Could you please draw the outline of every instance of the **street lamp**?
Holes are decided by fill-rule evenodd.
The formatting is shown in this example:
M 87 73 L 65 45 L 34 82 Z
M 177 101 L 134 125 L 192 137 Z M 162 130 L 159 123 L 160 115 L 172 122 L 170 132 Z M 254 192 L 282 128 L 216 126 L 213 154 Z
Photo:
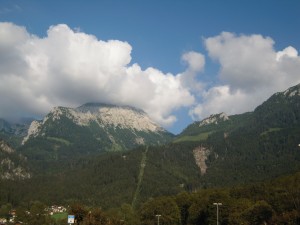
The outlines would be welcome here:
M 219 225 L 219 206 L 222 206 L 222 203 L 213 203 L 213 205 L 216 205 L 217 209 L 217 225 Z
M 157 224 L 159 225 L 159 217 L 162 216 L 158 214 L 156 215 L 157 219 Z

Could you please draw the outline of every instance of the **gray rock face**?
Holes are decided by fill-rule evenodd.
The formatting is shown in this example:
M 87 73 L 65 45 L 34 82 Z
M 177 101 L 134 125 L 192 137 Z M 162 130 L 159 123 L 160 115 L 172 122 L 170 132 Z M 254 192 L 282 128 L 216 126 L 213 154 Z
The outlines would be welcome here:
M 21 155 L 18 155 L 13 148 L 11 148 L 8 144 L 1 140 L 0 141 L 0 179 L 9 180 L 23 179 L 27 179 L 31 178 L 31 175 L 26 167 L 26 158 Z
M 153 121 L 151 119 L 144 111 L 128 106 L 119 106 L 96 103 L 88 103 L 77 108 L 55 107 L 49 113 L 42 121 L 33 121 L 29 127 L 27 136 L 24 137 L 23 141 L 23 145 L 30 139 L 38 137 L 48 137 L 50 132 L 51 135 L 59 138 L 65 136 L 64 132 L 57 132 L 70 125 L 78 127 L 77 131 L 81 129 L 86 131 L 87 130 L 98 140 L 106 140 L 115 146 L 119 146 L 127 148 L 125 142 L 131 141 L 135 145 L 152 144 L 165 143 L 172 135 Z M 73 140 L 67 140 L 71 142 Z

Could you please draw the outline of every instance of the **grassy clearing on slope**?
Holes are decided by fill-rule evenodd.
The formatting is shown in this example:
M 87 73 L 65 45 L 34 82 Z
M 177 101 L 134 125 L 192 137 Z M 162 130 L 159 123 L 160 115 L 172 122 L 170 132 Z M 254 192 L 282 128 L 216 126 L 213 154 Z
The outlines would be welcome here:
M 51 141 L 55 141 L 63 144 L 69 146 L 71 143 L 68 141 L 64 139 L 55 137 L 47 137 L 47 139 Z
M 206 132 L 204 133 L 200 133 L 199 135 L 193 136 L 186 136 L 180 137 L 174 141 L 174 143 L 185 142 L 192 141 L 190 142 L 197 141 L 202 141 L 207 140 L 208 136 L 212 133 L 214 132 Z
M 260 135 L 262 136 L 272 132 L 276 132 L 281 130 L 283 128 L 269 128 L 268 130 L 261 133 Z
M 132 207 L 135 208 L 136 206 L 137 199 L 139 194 L 141 190 L 141 184 L 143 179 L 145 167 L 146 167 L 147 154 L 148 150 L 148 146 L 147 145 L 145 152 L 143 152 L 143 153 L 140 166 L 140 170 L 138 178 L 138 182 L 134 196 L 132 202 Z

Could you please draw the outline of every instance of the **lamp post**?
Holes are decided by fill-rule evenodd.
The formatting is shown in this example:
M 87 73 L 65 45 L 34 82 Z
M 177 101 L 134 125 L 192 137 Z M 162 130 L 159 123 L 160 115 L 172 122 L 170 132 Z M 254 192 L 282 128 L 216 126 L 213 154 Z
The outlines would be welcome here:
M 219 206 L 223 205 L 221 204 L 223 203 L 213 203 L 213 205 L 216 205 L 217 209 L 217 225 L 219 225 Z
M 157 219 L 157 224 L 159 225 L 159 219 L 161 215 L 159 214 L 156 215 Z
M 91 225 L 91 212 L 90 210 L 88 215 L 89 221 L 89 223 L 87 224 Z

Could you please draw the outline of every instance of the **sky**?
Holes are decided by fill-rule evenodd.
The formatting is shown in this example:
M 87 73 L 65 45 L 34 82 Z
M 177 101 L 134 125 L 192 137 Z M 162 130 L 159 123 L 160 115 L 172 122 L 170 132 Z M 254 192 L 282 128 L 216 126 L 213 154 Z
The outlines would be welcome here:
M 224 112 L 229 115 L 252 111 L 272 95 L 300 83 L 300 1 L 296 0 L 283 1 L 279 0 L 151 0 L 53 0 L 49 1 L 33 0 L 0 0 L 0 118 L 12 120 L 22 117 L 42 118 L 55 106 L 77 107 L 88 102 L 100 102 L 121 105 L 129 105 L 142 109 L 155 121 L 174 134 L 178 134 L 192 122 L 201 120 L 212 114 Z

